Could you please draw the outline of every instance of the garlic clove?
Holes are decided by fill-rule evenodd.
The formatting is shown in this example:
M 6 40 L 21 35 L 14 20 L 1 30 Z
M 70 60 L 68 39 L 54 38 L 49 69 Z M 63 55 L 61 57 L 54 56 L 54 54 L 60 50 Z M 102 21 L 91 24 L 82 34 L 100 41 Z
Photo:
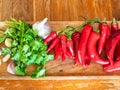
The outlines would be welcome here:
M 15 74 L 14 67 L 15 69 L 15 66 L 14 61 L 12 61 L 8 64 L 7 68 L 7 72 L 11 74 Z
M 6 38 L 5 43 L 5 44 L 7 47 L 11 47 L 11 45 L 12 39 L 10 38 Z
M 9 60 L 10 56 L 10 54 L 8 54 L 4 57 L 3 57 L 2 61 L 5 62 L 7 62 Z

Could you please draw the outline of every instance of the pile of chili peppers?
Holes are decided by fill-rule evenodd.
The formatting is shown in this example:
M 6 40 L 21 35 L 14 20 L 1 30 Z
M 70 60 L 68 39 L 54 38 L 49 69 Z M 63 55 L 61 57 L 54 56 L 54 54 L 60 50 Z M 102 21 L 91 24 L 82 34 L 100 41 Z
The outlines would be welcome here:
M 61 30 L 57 31 L 59 32 L 54 31 L 44 40 L 44 44 L 48 44 L 48 47 L 47 52 L 49 52 L 53 49 L 55 54 L 54 57 L 55 61 L 60 55 L 62 57 L 62 61 L 66 61 L 65 60 L 67 56 L 73 59 L 75 64 L 80 64 L 84 67 L 86 67 L 90 65 L 91 61 L 93 61 L 103 66 L 104 71 L 109 72 L 117 71 L 120 70 L 120 30 L 119 30 L 117 21 L 114 18 L 113 20 L 110 26 L 106 21 L 102 22 L 98 21 L 100 20 L 93 19 L 94 20 L 89 20 L 85 23 L 75 28 L 68 26 L 65 29 Z M 99 24 L 98 30 L 93 30 L 93 24 L 94 24 L 97 23 Z M 106 54 L 106 57 L 104 57 L 100 56 L 104 53 Z

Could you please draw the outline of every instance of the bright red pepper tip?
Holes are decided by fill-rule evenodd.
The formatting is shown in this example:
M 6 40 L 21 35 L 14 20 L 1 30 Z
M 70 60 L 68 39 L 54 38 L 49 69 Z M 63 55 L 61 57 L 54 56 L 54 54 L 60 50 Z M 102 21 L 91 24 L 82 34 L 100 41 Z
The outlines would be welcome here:
M 104 66 L 104 71 L 109 72 L 120 71 L 120 61 L 116 61 L 113 65 L 113 66 L 109 65 L 111 64 Z
M 48 46 L 47 52 L 51 51 L 59 42 L 60 40 L 57 36 L 54 40 L 53 42 L 52 40 L 52 42 L 49 47 Z
M 57 36 L 57 32 L 54 31 L 44 40 L 44 44 L 46 44 L 50 42 L 55 39 L 58 35 Z

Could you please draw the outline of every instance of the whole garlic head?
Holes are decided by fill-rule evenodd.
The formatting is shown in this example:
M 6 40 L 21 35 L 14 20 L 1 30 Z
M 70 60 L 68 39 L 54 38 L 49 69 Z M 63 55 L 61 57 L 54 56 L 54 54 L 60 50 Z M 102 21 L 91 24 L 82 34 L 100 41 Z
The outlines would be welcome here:
M 48 18 L 46 18 L 42 21 L 39 21 L 33 24 L 32 28 L 34 29 L 32 30 L 39 30 L 38 35 L 39 36 L 43 38 L 44 40 L 51 32 L 51 28 L 49 24 L 47 22 Z

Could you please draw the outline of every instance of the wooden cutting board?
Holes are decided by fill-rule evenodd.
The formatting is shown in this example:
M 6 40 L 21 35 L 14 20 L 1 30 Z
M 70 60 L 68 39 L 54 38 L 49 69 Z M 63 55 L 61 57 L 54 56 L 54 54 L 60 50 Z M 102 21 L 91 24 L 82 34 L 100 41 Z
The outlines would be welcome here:
M 61 59 L 61 57 L 59 57 L 58 60 L 54 60 L 47 63 L 46 66 L 46 77 L 42 78 L 33 79 L 28 76 L 18 76 L 12 75 L 6 72 L 6 69 L 9 62 L 3 63 L 2 64 L 0 67 L 0 90 L 6 90 L 4 89 L 11 90 L 69 90 L 67 89 L 74 90 L 109 90 L 107 89 L 114 90 L 119 90 L 120 88 L 120 72 L 108 73 L 104 72 L 102 66 L 93 62 L 91 62 L 90 66 L 89 66 L 86 68 L 84 68 L 80 65 L 74 65 L 74 60 L 68 57 L 67 57 L 66 61 L 62 62 Z M 58 21 L 56 22 L 53 21 L 49 22 L 52 28 L 52 30 L 56 31 L 64 28 L 69 25 L 72 26 L 77 26 L 83 23 L 84 22 L 76 21 Z M 34 70 L 34 66 L 30 66 L 29 68 L 28 66 L 28 71 L 30 72 Z M 98 25 L 96 24 L 93 26 L 95 30 L 98 29 Z M 0 56 L 1 59 L 3 57 L 1 56 Z M 110 23 L 109 21 L 108 23 Z

